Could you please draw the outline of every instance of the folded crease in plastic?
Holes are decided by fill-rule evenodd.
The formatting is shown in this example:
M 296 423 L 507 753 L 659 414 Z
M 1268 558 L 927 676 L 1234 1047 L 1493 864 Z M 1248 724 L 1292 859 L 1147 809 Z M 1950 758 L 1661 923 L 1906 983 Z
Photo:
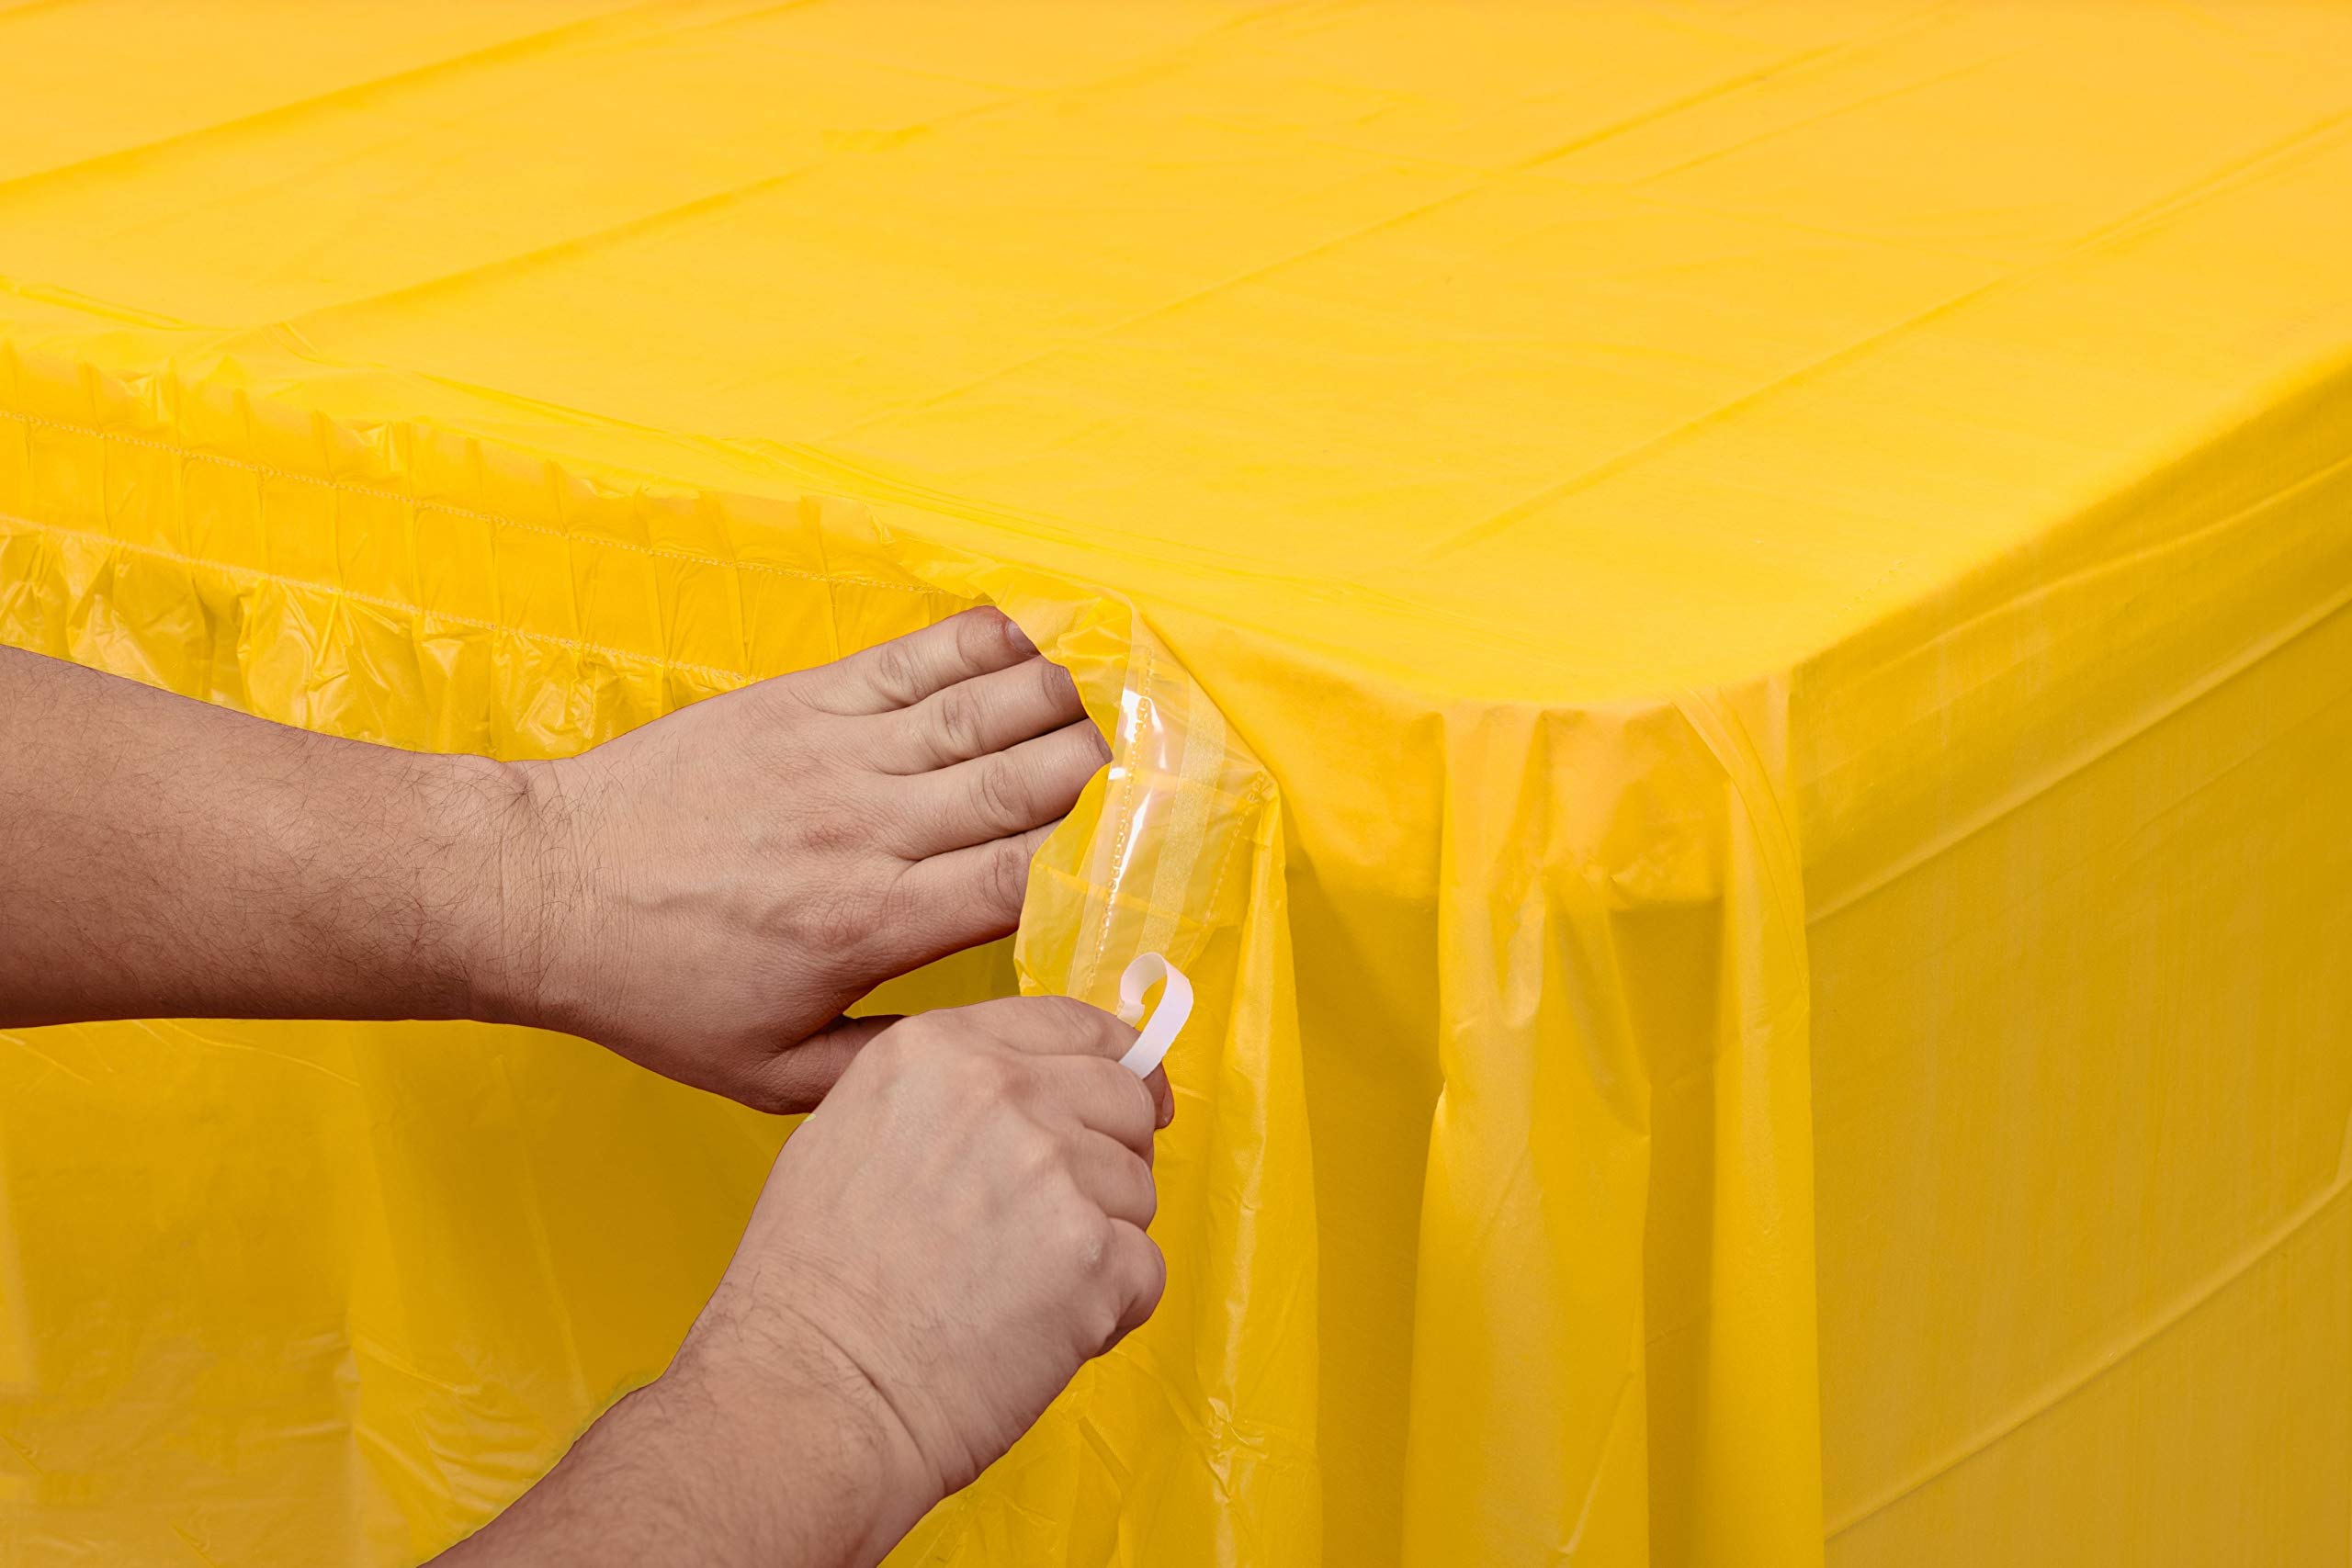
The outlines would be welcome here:
M 1265 1182 L 1312 1183 L 1286 1001 L 1278 795 L 1261 766 L 1126 603 L 1099 589 L 930 547 L 877 528 L 859 507 L 806 499 L 807 563 L 731 561 L 631 540 L 609 547 L 714 576 L 762 574 L 798 615 L 741 667 L 689 663 L 473 617 L 437 615 L 353 584 L 334 561 L 312 578 L 276 568 L 271 542 L 317 505 L 347 520 L 378 508 L 423 534 L 435 514 L 487 537 L 567 544 L 555 523 L 505 515 L 485 468 L 533 469 L 536 481 L 628 510 L 724 512 L 724 497 L 620 495 L 521 457 L 416 430 L 350 430 L 255 402 L 241 389 L 160 376 L 131 384 L 10 351 L 0 421 L 16 427 L 0 507 L 0 626 L 10 642 L 289 722 L 398 745 L 538 756 L 571 753 L 698 695 L 829 659 L 982 600 L 1001 604 L 1076 677 L 1114 758 L 1037 858 L 1009 975 L 964 959 L 894 988 L 900 1006 L 954 1002 L 1004 986 L 1079 996 L 1116 1010 L 1120 973 L 1136 953 L 1163 953 L 1196 981 L 1204 1004 L 1171 1069 L 1185 1111 L 1161 1155 L 1163 1244 L 1197 1265 L 1179 1271 L 1154 1329 L 1088 1371 L 1011 1459 L 924 1521 L 909 1559 L 989 1562 L 1011 1540 L 1023 1554 L 1064 1551 L 1089 1518 L 1124 1517 L 1106 1502 L 1072 1517 L 1067 1494 L 1127 1497 L 1212 1529 L 1239 1506 L 1265 1551 L 1312 1555 L 1317 1537 L 1312 1374 L 1285 1343 L 1311 1323 L 1316 1277 L 1310 1206 L 1260 1202 Z M 502 1429 L 479 1382 L 418 1369 L 487 1350 L 410 1264 L 345 1278 L 345 1322 L 319 1328 L 344 1347 L 301 1428 L 347 1448 L 369 1480 L 311 1500 L 368 1515 L 394 1501 L 458 1522 L 519 1490 L 596 1404 L 659 1370 L 667 1346 L 658 1336 L 592 1366 L 575 1338 L 594 1331 L 561 1280 L 547 1274 L 497 1308 L 507 1327 L 561 1348 L 522 1426 Z M 325 1077 L 376 1139 L 395 1138 L 407 1118 L 447 1114 L 447 1074 L 393 1060 L 345 1076 L 382 1028 L 210 1023 L 201 1027 L 234 1055 L 165 1066 L 167 1079 L 210 1067 L 216 1093 L 240 1093 L 246 1052 Z M 608 1112 L 645 1089 L 657 1101 L 655 1125 L 626 1134 L 647 1166 L 715 1121 L 741 1126 L 731 1183 L 713 1193 L 671 1177 L 669 1201 L 740 1211 L 771 1133 L 717 1102 L 590 1074 Z M 548 1205 L 594 1203 L 524 1146 L 495 1156 L 452 1127 L 428 1140 L 497 1187 L 498 1221 L 550 1265 Z M 492 1082 L 515 1122 L 526 1093 L 552 1118 L 577 1096 L 552 1063 L 580 1052 L 520 1032 L 403 1025 L 484 1056 L 456 1076 Z M 141 1025 L 39 1031 L 38 1059 L 90 1089 L 92 1077 L 56 1056 L 110 1061 Z M 382 1426 L 366 1412 L 424 1382 L 458 1401 L 463 1432 Z M 677 1327 L 712 1278 L 726 1227 L 704 1224 L 695 1265 L 654 1289 Z M 23 1388 L 40 1385 L 22 1316 L 0 1321 Z M 428 1222 L 429 1194 L 378 1182 L 371 1201 Z M 356 471 L 304 471 L 320 446 L 379 458 Z M 270 1416 L 227 1403 L 203 1415 L 262 1438 Z M 204 554 L 124 536 L 146 529 L 212 539 Z M 90 1409 L 101 1451 L 131 1436 L 104 1408 Z M 175 1332 L 169 1320 L 125 1326 L 136 1342 Z M 39 1215 L 10 1229 L 15 1267 Z
M 1114 759 L 1037 855 L 1017 937 L 884 987 L 876 1010 L 1062 992 L 1115 1009 L 1127 965 L 1159 953 L 1193 985 L 1158 1166 L 1168 1297 L 998 1465 L 921 1523 L 898 1562 L 1250 1568 L 1880 1568 L 2256 1562 L 2352 1568 L 2352 17 L 2332 6 L 2136 7 L 1232 6 L 1200 0 L 1091 11 L 524 0 L 294 26 L 267 6 L 144 13 L 65 0 L 0 10 L 0 639 L 324 733 L 513 758 L 571 754 L 694 701 L 995 602 L 1072 673 Z M 658 1373 L 729 1255 L 786 1128 L 562 1037 L 465 1026 L 159 1021 L 0 1033 L 0 1561 L 413 1562 L 488 1518 L 622 1391 Z

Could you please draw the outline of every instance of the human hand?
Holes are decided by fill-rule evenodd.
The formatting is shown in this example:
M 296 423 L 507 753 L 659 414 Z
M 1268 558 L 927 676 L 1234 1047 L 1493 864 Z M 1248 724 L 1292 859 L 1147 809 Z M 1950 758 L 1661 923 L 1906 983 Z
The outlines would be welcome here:
M 505 914 L 494 983 L 498 1015 L 583 1035 L 662 1074 L 773 1111 L 803 1111 L 819 1101 L 857 1050 L 890 1020 L 843 1021 L 842 1011 L 883 980 L 1015 929 L 1033 852 L 1110 755 L 1067 673 L 1043 660 L 1007 617 L 978 609 L 844 660 L 701 702 L 568 761 L 524 765 L 526 805 L 502 859 Z
M 831 1367 L 821 1380 L 851 1392 L 881 1439 L 885 1545 L 940 1498 L 969 1483 L 1031 1426 L 1084 1361 L 1107 1350 L 1151 1314 L 1165 1284 L 1162 1255 L 1146 1234 L 1156 1202 L 1150 1163 L 1153 1134 L 1173 1115 L 1164 1077 L 1140 1082 L 1117 1064 L 1136 1032 L 1102 1011 L 1066 998 L 1002 999 L 907 1019 L 870 1043 L 780 1155 L 736 1256 L 678 1359 L 684 1375 L 757 1384 L 759 1367 Z
M 1116 1063 L 1135 1033 L 1104 1013 L 1067 998 L 1029 998 L 942 1010 L 893 1025 L 869 1044 L 780 1155 L 727 1272 L 667 1372 L 617 1404 L 512 1508 L 439 1561 L 452 1568 L 591 1568 L 659 1561 L 865 1568 L 880 1560 L 934 1503 L 972 1480 L 1035 1421 L 1079 1368 L 1148 1316 L 1161 1294 L 1165 1266 L 1144 1229 L 1152 1218 L 1151 1136 L 1173 1113 L 1164 1077 L 1139 1083 Z

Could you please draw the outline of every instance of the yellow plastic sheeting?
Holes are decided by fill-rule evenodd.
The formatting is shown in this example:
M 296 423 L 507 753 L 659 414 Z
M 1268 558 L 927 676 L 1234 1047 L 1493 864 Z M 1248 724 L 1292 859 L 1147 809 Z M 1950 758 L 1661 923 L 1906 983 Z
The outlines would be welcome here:
M 1162 1161 L 1168 1304 L 897 1560 L 955 1564 L 2346 1564 L 2352 1556 L 2352 18 L 2338 8 L 1788 5 L 885 6 L 302 8 L 51 4 L 0 11 L 0 637 L 336 734 L 516 756 L 569 752 L 712 691 L 831 657 L 989 597 L 1072 663 L 1120 761 L 1044 853 L 1018 942 L 913 977 L 892 999 L 923 1005 L 1022 985 L 1102 998 L 1134 950 L 1162 945 L 1194 972 L 1203 1003 L 1170 1064 L 1182 1108 Z M 15 1562 L 402 1562 L 440 1547 L 514 1496 L 616 1392 L 656 1372 L 722 1262 L 781 1129 L 563 1039 L 458 1027 L 148 1023 L 0 1036 L 0 1552 Z

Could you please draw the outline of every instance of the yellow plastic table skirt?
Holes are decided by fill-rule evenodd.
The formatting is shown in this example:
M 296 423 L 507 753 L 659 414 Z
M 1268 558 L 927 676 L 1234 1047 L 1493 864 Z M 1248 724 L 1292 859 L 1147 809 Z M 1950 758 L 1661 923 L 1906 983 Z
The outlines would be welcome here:
M 1165 950 L 1199 987 L 1160 1164 L 1167 1302 L 977 1485 L 933 1512 L 895 1562 L 1349 1567 L 2352 1563 L 2352 14 L 2324 6 L 1438 5 L 169 6 L 88 0 L 0 8 L 0 638 L 282 721 L 393 744 L 519 757 L 569 754 L 694 700 L 995 601 L 1073 669 L 1117 759 L 1042 852 L 1017 941 L 912 976 L 881 1001 L 923 1007 L 1021 987 L 1106 1000 L 1134 952 Z M 0 1558 L 13 1564 L 414 1562 L 491 1517 L 618 1393 L 657 1373 L 719 1270 L 785 1128 L 564 1038 L 471 1027 L 162 1021 L 0 1033 Z

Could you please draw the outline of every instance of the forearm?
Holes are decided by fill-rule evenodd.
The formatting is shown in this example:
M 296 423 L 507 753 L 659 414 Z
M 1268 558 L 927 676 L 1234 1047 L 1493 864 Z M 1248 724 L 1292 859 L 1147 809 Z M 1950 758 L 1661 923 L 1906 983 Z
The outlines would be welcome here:
M 804 1347 L 771 1347 L 755 1355 L 707 1351 L 691 1341 L 671 1371 L 608 1410 L 545 1478 L 476 1535 L 435 1560 L 435 1568 L 632 1568 L 640 1563 L 691 1560 L 716 1568 L 862 1568 L 877 1562 L 921 1514 L 925 1504 L 899 1477 L 905 1465 L 891 1445 L 903 1440 L 871 1404 L 871 1390 L 846 1388 L 808 1371 Z
M 529 792 L 519 774 L 486 759 L 420 754 L 310 734 L 13 649 L 0 649 L 0 1026 L 143 1016 L 429 1018 L 494 1015 L 509 987 L 506 896 Z

